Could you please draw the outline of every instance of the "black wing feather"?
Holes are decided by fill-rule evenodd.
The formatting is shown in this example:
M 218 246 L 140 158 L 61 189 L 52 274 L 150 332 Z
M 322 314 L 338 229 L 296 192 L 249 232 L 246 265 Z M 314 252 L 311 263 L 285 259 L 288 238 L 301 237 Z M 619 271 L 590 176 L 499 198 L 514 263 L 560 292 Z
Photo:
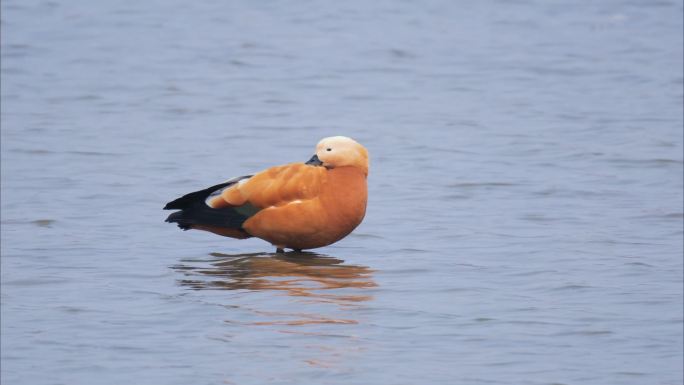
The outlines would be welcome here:
M 252 177 L 251 175 L 232 179 L 226 182 L 212 186 L 208 188 L 187 194 L 166 204 L 163 210 L 181 210 L 171 214 L 167 217 L 166 222 L 177 223 L 180 228 L 184 230 L 188 230 L 194 225 L 208 225 L 222 227 L 239 229 L 247 218 L 248 219 L 253 214 L 252 210 L 246 210 L 241 206 L 238 208 L 221 208 L 217 209 L 209 207 L 206 203 L 206 200 L 212 193 L 230 186 L 244 179 Z

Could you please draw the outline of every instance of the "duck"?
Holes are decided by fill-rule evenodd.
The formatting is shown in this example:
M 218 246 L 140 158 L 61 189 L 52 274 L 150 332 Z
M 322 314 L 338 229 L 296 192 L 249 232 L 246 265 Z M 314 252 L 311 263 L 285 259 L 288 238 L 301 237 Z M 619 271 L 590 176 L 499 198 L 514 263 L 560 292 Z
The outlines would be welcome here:
M 271 243 L 279 254 L 287 248 L 296 251 L 318 248 L 330 245 L 346 237 L 361 223 L 366 213 L 367 201 L 367 180 L 369 168 L 369 157 L 367 149 L 355 140 L 345 136 L 334 136 L 321 139 L 316 146 L 314 155 L 305 163 L 293 163 L 271 167 L 255 174 L 237 177 L 204 189 L 187 194 L 166 204 L 163 210 L 178 210 L 169 215 L 165 222 L 177 224 L 182 230 L 199 230 L 237 239 L 256 237 Z

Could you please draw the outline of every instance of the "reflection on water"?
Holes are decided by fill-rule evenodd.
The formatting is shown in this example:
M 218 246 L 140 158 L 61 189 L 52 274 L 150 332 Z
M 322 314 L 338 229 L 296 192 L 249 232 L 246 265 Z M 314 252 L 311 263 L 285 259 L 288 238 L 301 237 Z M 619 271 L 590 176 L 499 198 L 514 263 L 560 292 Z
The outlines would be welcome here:
M 295 298 L 298 302 L 314 304 L 334 304 L 339 309 L 353 309 L 361 303 L 372 300 L 372 295 L 360 290 L 377 286 L 372 277 L 373 271 L 368 266 L 346 264 L 341 259 L 309 252 L 290 252 L 282 254 L 270 254 L 260 253 L 231 255 L 218 253 L 210 253 L 215 258 L 207 260 L 184 260 L 179 264 L 171 267 L 183 274 L 185 278 L 177 281 L 183 286 L 196 290 L 247 290 L 282 294 Z M 261 318 L 278 318 L 278 320 L 258 321 L 250 324 L 259 325 L 356 324 L 357 320 L 327 316 L 316 313 L 297 313 L 266 311 L 248 309 Z M 284 317 L 297 319 L 281 319 Z

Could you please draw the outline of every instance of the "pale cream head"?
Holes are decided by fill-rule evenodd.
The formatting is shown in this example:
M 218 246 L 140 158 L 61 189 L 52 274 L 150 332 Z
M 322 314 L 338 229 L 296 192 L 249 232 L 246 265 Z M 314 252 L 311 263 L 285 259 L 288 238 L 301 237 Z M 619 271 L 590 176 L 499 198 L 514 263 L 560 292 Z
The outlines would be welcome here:
M 363 170 L 366 175 L 368 174 L 369 161 L 368 156 L 368 151 L 360 144 L 349 137 L 341 136 L 335 136 L 322 139 L 317 145 L 316 150 L 316 154 L 325 167 L 330 168 L 349 166 L 357 167 Z

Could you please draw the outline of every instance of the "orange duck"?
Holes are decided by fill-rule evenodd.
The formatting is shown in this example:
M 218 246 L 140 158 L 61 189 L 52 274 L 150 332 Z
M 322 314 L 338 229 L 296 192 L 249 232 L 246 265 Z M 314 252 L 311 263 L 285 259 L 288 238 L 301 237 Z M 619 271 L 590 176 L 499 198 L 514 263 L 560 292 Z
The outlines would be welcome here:
M 286 248 L 297 250 L 318 248 L 329 245 L 343 238 L 360 224 L 365 215 L 367 195 L 368 154 L 366 149 L 351 138 L 339 136 L 322 139 L 317 145 L 315 155 L 305 163 L 295 163 L 272 167 L 254 175 L 234 178 L 225 182 L 184 196 L 166 204 L 165 210 L 180 210 L 169 215 L 166 222 L 177 223 L 182 230 L 194 229 L 208 231 L 216 234 L 239 239 L 257 237 L 272 243 L 280 253 Z

